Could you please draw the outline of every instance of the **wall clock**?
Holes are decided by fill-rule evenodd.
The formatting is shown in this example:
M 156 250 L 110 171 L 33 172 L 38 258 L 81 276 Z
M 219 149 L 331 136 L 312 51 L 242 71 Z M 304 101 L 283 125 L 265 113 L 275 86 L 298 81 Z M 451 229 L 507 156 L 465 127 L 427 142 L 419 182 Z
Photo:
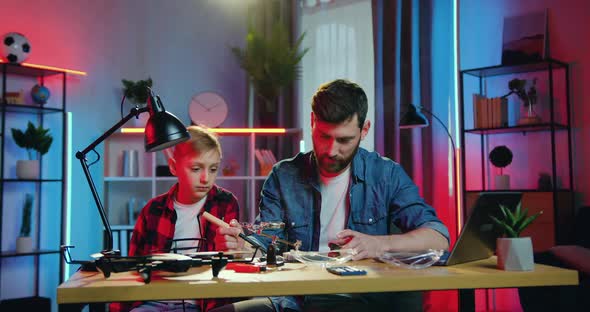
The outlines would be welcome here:
M 193 124 L 202 125 L 209 127 L 217 127 L 227 118 L 228 110 L 227 102 L 218 94 L 214 92 L 202 92 L 193 96 L 189 105 L 189 115 Z

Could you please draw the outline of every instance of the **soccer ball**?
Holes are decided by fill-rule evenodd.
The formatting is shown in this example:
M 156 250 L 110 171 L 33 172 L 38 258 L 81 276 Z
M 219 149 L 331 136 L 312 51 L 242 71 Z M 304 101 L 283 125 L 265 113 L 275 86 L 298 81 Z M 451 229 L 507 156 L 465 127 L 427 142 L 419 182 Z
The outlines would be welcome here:
M 11 32 L 4 35 L 2 39 L 2 50 L 1 48 L 2 57 L 11 63 L 20 63 L 24 61 L 28 56 L 30 52 L 31 48 L 30 44 L 27 38 L 23 35 L 15 32 Z

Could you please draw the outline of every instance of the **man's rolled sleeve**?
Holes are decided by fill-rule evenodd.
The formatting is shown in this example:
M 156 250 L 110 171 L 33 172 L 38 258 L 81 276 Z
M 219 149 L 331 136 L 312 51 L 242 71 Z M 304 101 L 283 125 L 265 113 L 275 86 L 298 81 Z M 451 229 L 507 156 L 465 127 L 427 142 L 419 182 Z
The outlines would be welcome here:
M 450 244 L 450 236 L 449 232 L 447 228 L 443 223 L 439 222 L 432 221 L 430 222 L 426 222 L 419 226 L 419 228 L 429 228 L 434 230 L 438 232 L 446 238 L 448 243 Z

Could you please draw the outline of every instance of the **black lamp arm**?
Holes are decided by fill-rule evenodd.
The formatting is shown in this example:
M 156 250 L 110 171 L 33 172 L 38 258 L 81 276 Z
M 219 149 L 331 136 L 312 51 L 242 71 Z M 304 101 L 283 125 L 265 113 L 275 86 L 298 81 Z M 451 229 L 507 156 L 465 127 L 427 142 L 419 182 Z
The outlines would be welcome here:
M 420 110 L 429 114 L 432 118 L 436 119 L 445 130 L 451 142 L 453 149 L 453 156 L 456 150 L 456 146 L 454 141 L 447 126 L 435 115 L 430 111 L 422 107 L 421 106 Z
M 453 177 L 455 182 L 456 182 L 457 176 L 456 169 L 457 171 L 456 156 L 456 146 L 454 141 L 447 126 L 435 115 L 430 111 L 424 108 L 421 108 L 421 111 L 428 113 L 432 118 L 436 119 L 445 130 L 451 142 L 453 149 Z M 455 200 L 457 200 L 458 196 L 458 190 L 456 185 L 453 187 Z M 459 227 L 456 227 L 457 231 L 456 233 L 456 237 L 458 238 L 460 233 L 458 232 Z
M 102 252 L 105 254 L 113 252 L 113 237 L 111 228 L 102 203 L 99 196 L 94 182 L 90 173 L 86 157 L 86 155 L 122 126 L 129 120 L 134 117 L 136 117 L 140 114 L 149 110 L 147 107 L 139 108 L 140 107 L 135 107 L 130 110 L 130 113 L 109 129 L 87 147 L 83 150 L 76 153 L 76 158 L 79 159 L 91 191 L 103 224 L 107 233 L 106 242 L 106 249 Z

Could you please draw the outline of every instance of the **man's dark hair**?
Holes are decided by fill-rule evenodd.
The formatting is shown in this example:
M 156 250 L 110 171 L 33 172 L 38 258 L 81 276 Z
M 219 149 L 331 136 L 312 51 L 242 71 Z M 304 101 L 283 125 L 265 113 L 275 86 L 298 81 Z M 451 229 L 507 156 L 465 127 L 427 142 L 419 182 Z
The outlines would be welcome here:
M 351 119 L 356 113 L 358 118 L 359 128 L 363 127 L 365 121 L 368 108 L 368 103 L 366 95 L 362 88 L 357 84 L 347 80 L 342 79 L 339 79 L 323 84 L 319 87 L 312 99 L 312 110 L 316 117 L 322 121 L 335 124 L 341 123 Z

